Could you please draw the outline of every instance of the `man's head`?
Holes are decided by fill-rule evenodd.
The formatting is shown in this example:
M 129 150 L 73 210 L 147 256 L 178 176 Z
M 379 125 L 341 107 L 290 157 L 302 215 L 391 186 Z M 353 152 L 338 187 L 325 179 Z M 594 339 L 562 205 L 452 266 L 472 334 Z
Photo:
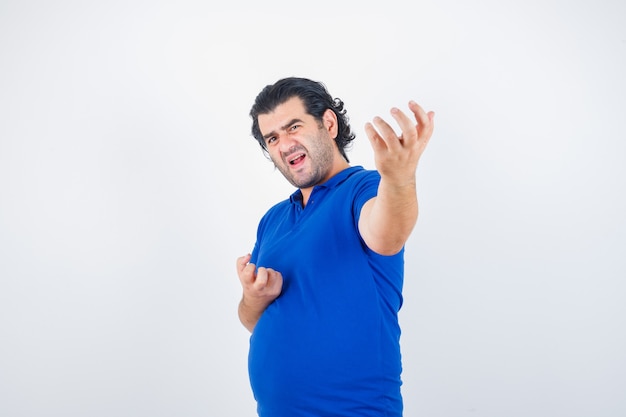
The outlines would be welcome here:
M 279 80 L 275 84 L 266 86 L 257 96 L 255 102 L 250 111 L 250 116 L 252 120 L 252 135 L 258 142 L 263 150 L 267 152 L 265 140 L 259 128 L 258 115 L 271 113 L 276 107 L 295 97 L 300 97 L 308 113 L 321 123 L 325 112 L 329 109 L 335 113 L 338 127 L 337 135 L 334 139 L 343 158 L 348 161 L 346 151 L 355 136 L 351 129 L 343 102 L 337 98 L 333 99 L 323 84 L 304 78 L 289 77 Z

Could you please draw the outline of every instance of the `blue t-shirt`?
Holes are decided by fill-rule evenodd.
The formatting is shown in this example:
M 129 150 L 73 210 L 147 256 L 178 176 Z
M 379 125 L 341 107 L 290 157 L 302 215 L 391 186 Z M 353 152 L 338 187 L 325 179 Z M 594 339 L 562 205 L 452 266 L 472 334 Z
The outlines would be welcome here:
M 397 314 L 401 306 L 404 263 L 402 251 L 394 256 L 381 256 L 368 249 L 358 231 L 359 214 L 364 203 L 376 195 L 380 178 L 379 173 L 356 166 L 348 168 L 313 189 L 306 207 L 302 208 L 302 196 L 299 190 L 270 209 L 260 221 L 251 261 L 258 267 L 269 267 L 283 273 L 283 288 L 280 296 L 269 305 L 260 318 L 250 338 L 249 365 L 250 381 L 260 417 L 336 416 L 402 416 L 400 334 Z

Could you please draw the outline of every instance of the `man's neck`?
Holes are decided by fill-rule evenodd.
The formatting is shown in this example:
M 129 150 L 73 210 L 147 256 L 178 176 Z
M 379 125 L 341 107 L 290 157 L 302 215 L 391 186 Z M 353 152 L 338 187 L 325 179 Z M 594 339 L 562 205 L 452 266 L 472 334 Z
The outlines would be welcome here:
M 342 158 L 342 163 L 336 165 L 336 167 L 332 170 L 330 175 L 326 177 L 323 181 L 311 187 L 305 188 L 301 188 L 300 190 L 302 194 L 302 207 L 306 207 L 310 196 L 315 186 L 321 185 L 329 180 L 339 173 L 351 166 Z

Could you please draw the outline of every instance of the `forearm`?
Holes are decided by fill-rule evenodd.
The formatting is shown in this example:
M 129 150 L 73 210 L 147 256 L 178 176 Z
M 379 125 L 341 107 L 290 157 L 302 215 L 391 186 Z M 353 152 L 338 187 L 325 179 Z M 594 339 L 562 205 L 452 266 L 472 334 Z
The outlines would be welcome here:
M 369 201 L 363 209 L 362 216 L 364 223 L 361 228 L 364 239 L 370 248 L 379 254 L 392 255 L 400 251 L 410 235 L 416 223 L 418 215 L 418 204 L 415 183 L 414 179 L 400 185 L 390 183 L 383 177 L 379 185 L 377 197 Z
M 253 306 L 246 302 L 245 297 L 242 297 L 238 307 L 238 314 L 241 324 L 252 333 L 260 317 L 264 310 L 264 308 Z

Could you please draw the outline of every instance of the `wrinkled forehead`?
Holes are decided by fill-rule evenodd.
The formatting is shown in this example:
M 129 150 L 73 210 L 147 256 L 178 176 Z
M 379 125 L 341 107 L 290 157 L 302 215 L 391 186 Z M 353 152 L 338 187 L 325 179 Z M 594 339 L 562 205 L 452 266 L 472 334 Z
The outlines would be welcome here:
M 299 120 L 301 121 L 314 118 L 307 113 L 307 112 L 303 102 L 299 97 L 295 96 L 278 105 L 270 112 L 258 115 L 258 124 L 260 132 L 264 136 L 272 132 L 283 130 L 295 120 Z

